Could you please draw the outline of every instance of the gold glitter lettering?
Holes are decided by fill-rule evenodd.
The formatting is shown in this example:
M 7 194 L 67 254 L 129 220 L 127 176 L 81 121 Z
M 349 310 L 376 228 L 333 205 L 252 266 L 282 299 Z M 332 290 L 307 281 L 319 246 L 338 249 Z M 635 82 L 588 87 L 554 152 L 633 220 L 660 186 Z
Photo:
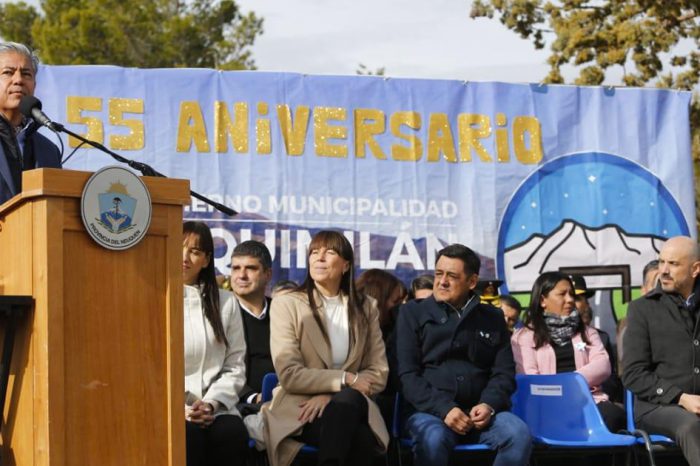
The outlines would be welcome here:
M 182 101 L 180 107 L 180 112 L 178 124 L 177 142 L 176 149 L 177 152 L 190 152 L 193 141 L 195 145 L 197 152 L 210 152 L 210 147 L 207 136 L 206 127 L 200 105 L 197 101 Z
M 429 118 L 428 143 L 427 158 L 428 162 L 436 162 L 440 160 L 440 153 L 444 154 L 444 159 L 449 162 L 456 163 L 457 161 L 454 139 L 447 114 L 443 113 L 432 113 Z
M 507 119 L 504 113 L 496 113 L 496 124 L 500 127 L 495 130 L 496 140 L 496 147 L 497 159 L 499 163 L 509 162 L 510 159 L 508 137 L 508 132 L 507 128 L 502 128 L 507 125 Z
M 272 150 L 271 143 L 271 123 L 269 118 L 258 118 L 256 121 L 256 130 L 257 152 L 259 154 L 270 154 Z M 259 102 L 257 105 L 258 114 L 262 116 L 267 116 L 269 112 L 268 104 L 264 102 Z
M 372 154 L 378 159 L 385 160 L 386 156 L 383 152 L 381 147 L 374 137 L 376 135 L 380 135 L 384 133 L 386 129 L 385 116 L 384 112 L 378 109 L 355 109 L 354 114 L 355 138 L 355 155 L 359 158 L 364 158 L 366 154 L 366 146 L 368 146 Z
M 287 155 L 299 156 L 304 153 L 310 110 L 309 106 L 297 106 L 294 117 L 292 120 L 291 111 L 288 105 L 277 105 L 277 112 L 280 130 L 285 146 Z
M 234 119 L 232 120 L 226 102 L 216 101 L 214 109 L 215 152 L 220 153 L 228 152 L 228 145 L 229 135 L 231 136 L 232 144 L 235 151 L 239 153 L 244 153 L 248 152 L 248 105 L 244 102 L 240 102 L 234 103 Z
M 110 148 L 118 150 L 138 150 L 143 149 L 145 144 L 144 137 L 144 122 L 140 119 L 124 119 L 124 114 L 127 113 L 139 114 L 143 115 L 144 111 L 144 103 L 143 99 L 128 98 L 110 98 L 108 102 L 109 112 L 109 121 L 110 125 L 115 126 L 125 127 L 129 129 L 128 135 L 110 135 L 109 140 Z
M 398 144 L 392 144 L 391 149 L 392 159 L 399 161 L 418 161 L 422 157 L 423 149 L 422 143 L 418 136 L 413 134 L 405 134 L 401 132 L 401 126 L 405 125 L 413 130 L 417 130 L 421 128 L 421 115 L 417 112 L 404 111 L 393 113 L 390 118 L 391 133 L 395 136 L 408 142 L 408 147 Z
M 102 110 L 102 98 L 97 97 L 75 96 L 68 96 L 66 99 L 66 119 L 69 123 L 86 125 L 87 133 L 79 134 L 84 137 L 101 144 L 104 142 L 104 130 L 102 120 L 96 117 L 83 116 L 83 111 L 98 112 Z M 69 146 L 74 148 L 80 145 L 81 141 L 71 136 L 68 137 Z
M 459 139 L 459 146 L 460 158 L 462 162 L 470 162 L 472 148 L 483 162 L 492 162 L 492 158 L 488 153 L 479 140 L 489 137 L 491 134 L 490 118 L 486 115 L 480 114 L 460 114 L 458 117 Z
M 529 116 L 519 116 L 514 118 L 513 125 L 513 141 L 515 155 L 518 161 L 524 164 L 535 164 L 542 160 L 543 154 L 541 128 L 540 124 L 537 118 Z M 526 143 L 526 134 L 529 140 Z M 529 148 L 527 147 L 529 142 Z
M 343 126 L 329 125 L 329 121 L 345 121 L 346 117 L 346 109 L 339 107 L 315 107 L 313 112 L 314 122 L 314 136 L 315 152 L 317 156 L 347 158 L 348 150 L 347 145 L 332 144 L 327 141 L 330 139 L 339 139 L 343 140 L 347 139 L 347 127 Z

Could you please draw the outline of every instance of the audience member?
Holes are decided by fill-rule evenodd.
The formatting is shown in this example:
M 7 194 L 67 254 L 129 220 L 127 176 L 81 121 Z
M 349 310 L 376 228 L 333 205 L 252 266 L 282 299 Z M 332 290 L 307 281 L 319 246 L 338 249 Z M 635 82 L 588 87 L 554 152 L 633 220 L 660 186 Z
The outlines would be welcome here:
M 409 291 L 408 298 L 409 300 L 418 299 L 424 299 L 432 295 L 433 289 L 434 280 L 432 275 L 420 275 L 414 279 L 411 283 L 411 288 Z
M 659 258 L 659 285 L 631 303 L 628 308 L 626 333 L 624 338 L 623 383 L 635 395 L 634 414 L 638 426 L 649 433 L 660 434 L 670 437 L 679 445 L 690 466 L 700 466 L 700 373 L 700 326 L 698 322 L 700 276 L 700 251 L 695 239 L 680 236 L 669 239 L 662 247 Z
M 439 251 L 435 268 L 434 295 L 419 301 L 410 301 L 402 307 L 398 315 L 397 338 L 399 376 L 407 413 L 405 428 L 414 440 L 414 464 L 423 466 L 448 465 L 454 446 L 460 443 L 485 443 L 497 452 L 494 466 L 528 464 L 531 447 L 531 439 L 528 428 L 519 418 L 509 412 L 510 398 L 515 389 L 514 364 L 507 328 L 500 309 L 481 303 L 475 291 L 481 261 L 472 250 L 460 244 L 453 244 Z
M 522 306 L 517 299 L 510 295 L 502 295 L 500 298 L 500 307 L 503 312 L 506 323 L 510 333 L 524 326 L 520 318 L 522 311 Z
M 379 322 L 386 349 L 386 354 L 390 372 L 385 390 L 376 396 L 376 401 L 379 406 L 386 424 L 390 425 L 392 421 L 393 407 L 396 393 L 399 385 L 397 373 L 395 334 L 394 329 L 399 307 L 405 297 L 405 288 L 399 279 L 385 271 L 377 269 L 371 269 L 361 273 L 356 282 L 357 292 L 373 298 L 377 303 L 379 314 Z
M 382 391 L 386 385 L 388 369 L 375 301 L 358 294 L 355 289 L 353 249 L 347 239 L 339 232 L 322 230 L 313 237 L 308 250 L 308 270 L 306 280 L 297 291 L 273 299 L 271 309 L 271 350 L 280 385 L 274 392 L 272 402 L 264 406 L 262 412 L 267 423 L 266 438 L 268 457 L 272 466 L 289 465 L 303 443 L 318 447 L 318 464 L 369 465 L 379 450 L 386 450 L 389 436 L 379 409 L 370 397 Z
M 552 374 L 566 372 L 578 372 L 587 380 L 598 408 L 609 430 L 615 433 L 625 427 L 625 413 L 621 407 L 609 401 L 608 395 L 601 389 L 601 385 L 611 374 L 610 360 L 596 330 L 583 322 L 575 307 L 574 287 L 569 277 L 559 272 L 546 272 L 536 279 L 532 289 L 530 305 L 525 320 L 525 326 L 514 333 L 511 339 L 517 372 L 528 374 Z
M 184 235 L 182 272 L 184 283 L 184 316 L 185 376 L 186 404 L 185 409 L 187 466 L 245 464 L 248 447 L 246 429 L 236 408 L 238 393 L 245 383 L 244 355 L 246 350 L 242 324 L 238 304 L 231 293 L 217 288 L 213 261 L 214 245 L 211 233 L 207 225 L 201 222 L 185 222 L 183 228 Z
M 270 299 L 265 296 L 265 291 L 272 275 L 272 261 L 271 256 L 265 244 L 254 240 L 248 240 L 237 245 L 233 251 L 231 261 L 231 272 L 230 283 L 234 293 L 240 305 L 247 351 L 245 360 L 246 374 L 246 382 L 239 394 L 241 401 L 238 408 L 243 416 L 257 412 L 261 403 L 262 382 L 264 375 L 270 372 L 274 372 L 270 350 L 270 324 L 269 311 Z
M 640 288 L 641 295 L 643 296 L 652 290 L 657 287 L 659 271 L 659 260 L 653 260 L 648 263 L 645 266 L 642 273 L 642 284 Z M 618 324 L 616 341 L 617 343 L 617 353 L 619 370 L 620 374 L 622 373 L 623 347 L 623 341 L 627 323 L 627 319 L 625 316 Z
M 592 297 L 596 292 L 588 289 L 585 278 L 581 275 L 571 275 L 570 278 L 574 287 L 574 296 L 576 309 L 585 326 L 592 326 L 597 332 L 610 360 L 611 372 L 610 377 L 601 385 L 602 389 L 610 398 L 614 402 L 622 402 L 624 389 L 618 376 L 617 367 L 617 355 L 608 333 L 592 325 L 593 316 L 593 312 L 588 299 Z
M 492 305 L 496 307 L 500 307 L 500 293 L 499 289 L 503 282 L 502 280 L 492 279 L 480 279 L 477 283 L 475 290 L 476 294 L 478 294 L 482 303 Z
M 388 272 L 377 269 L 371 269 L 362 273 L 358 278 L 356 282 L 356 288 L 358 293 L 362 293 L 373 298 L 376 302 L 379 313 L 379 321 L 385 341 L 388 336 L 392 331 L 394 327 L 398 306 L 402 303 L 405 289 L 399 279 Z
M 653 260 L 646 264 L 643 270 L 643 283 L 640 290 L 642 295 L 645 295 L 649 292 L 653 290 L 657 287 L 659 276 L 659 260 Z

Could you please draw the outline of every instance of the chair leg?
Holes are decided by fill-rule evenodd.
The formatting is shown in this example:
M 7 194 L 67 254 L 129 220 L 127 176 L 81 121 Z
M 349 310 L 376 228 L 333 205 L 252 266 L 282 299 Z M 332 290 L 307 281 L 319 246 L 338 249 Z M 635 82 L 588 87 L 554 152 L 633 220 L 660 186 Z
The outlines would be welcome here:
M 399 441 L 395 440 L 394 442 L 396 454 L 397 462 L 398 466 L 403 466 L 402 457 L 401 445 Z
M 651 441 L 648 435 L 645 431 L 639 429 L 634 431 L 635 435 L 641 436 L 644 441 L 645 449 L 647 452 L 648 457 L 650 466 L 656 466 L 654 457 L 653 453 L 653 449 Z

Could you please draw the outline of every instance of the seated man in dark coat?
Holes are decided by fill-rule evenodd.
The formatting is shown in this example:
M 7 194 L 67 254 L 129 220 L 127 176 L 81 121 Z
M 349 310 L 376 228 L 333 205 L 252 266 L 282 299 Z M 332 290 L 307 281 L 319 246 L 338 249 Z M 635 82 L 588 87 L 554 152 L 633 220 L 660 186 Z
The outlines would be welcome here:
M 481 303 L 474 290 L 478 280 L 480 260 L 472 250 L 460 244 L 454 244 L 441 250 L 436 257 L 434 295 L 421 301 L 411 301 L 403 306 L 398 314 L 397 341 L 398 372 L 403 396 L 406 403 L 406 429 L 415 442 L 414 451 L 414 463 L 422 466 L 447 465 L 453 448 L 457 443 L 485 443 L 497 452 L 494 465 L 524 465 L 528 463 L 531 447 L 531 439 L 528 428 L 519 418 L 508 412 L 511 394 L 515 391 L 515 368 L 510 342 L 510 335 L 501 311 L 490 305 Z
M 39 125 L 30 118 L 25 118 L 20 111 L 19 104 L 22 97 L 34 95 L 39 61 L 35 54 L 23 44 L 8 42 L 0 42 L 0 205 L 22 191 L 22 171 L 43 167 L 60 168 L 61 164 L 59 150 L 52 142 L 37 132 Z
M 675 237 L 668 240 L 661 249 L 659 260 L 659 283 L 655 289 L 631 303 L 628 310 L 626 334 L 623 343 L 623 384 L 635 395 L 634 414 L 638 426 L 649 433 L 662 434 L 675 440 L 681 448 L 686 459 L 691 466 L 700 466 L 700 321 L 698 317 L 700 310 L 700 251 L 696 242 L 688 237 Z

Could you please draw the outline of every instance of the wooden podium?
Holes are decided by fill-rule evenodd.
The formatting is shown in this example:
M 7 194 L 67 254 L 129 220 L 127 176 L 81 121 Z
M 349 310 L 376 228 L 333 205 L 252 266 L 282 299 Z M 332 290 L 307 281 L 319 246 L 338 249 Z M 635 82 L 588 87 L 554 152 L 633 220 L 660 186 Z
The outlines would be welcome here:
M 28 295 L 34 297 L 34 308 L 21 318 L 17 329 L 2 427 L 2 465 L 71 466 L 117 465 L 138 466 L 185 466 L 184 416 L 183 299 L 181 260 L 183 204 L 189 203 L 188 181 L 143 177 L 153 202 L 152 220 L 146 237 L 139 244 L 125 251 L 111 251 L 98 246 L 85 231 L 80 216 L 80 196 L 90 173 L 52 169 L 39 169 L 23 173 L 23 193 L 0 206 L 0 295 Z M 4 333 L 4 324 L 0 320 L 0 333 Z

